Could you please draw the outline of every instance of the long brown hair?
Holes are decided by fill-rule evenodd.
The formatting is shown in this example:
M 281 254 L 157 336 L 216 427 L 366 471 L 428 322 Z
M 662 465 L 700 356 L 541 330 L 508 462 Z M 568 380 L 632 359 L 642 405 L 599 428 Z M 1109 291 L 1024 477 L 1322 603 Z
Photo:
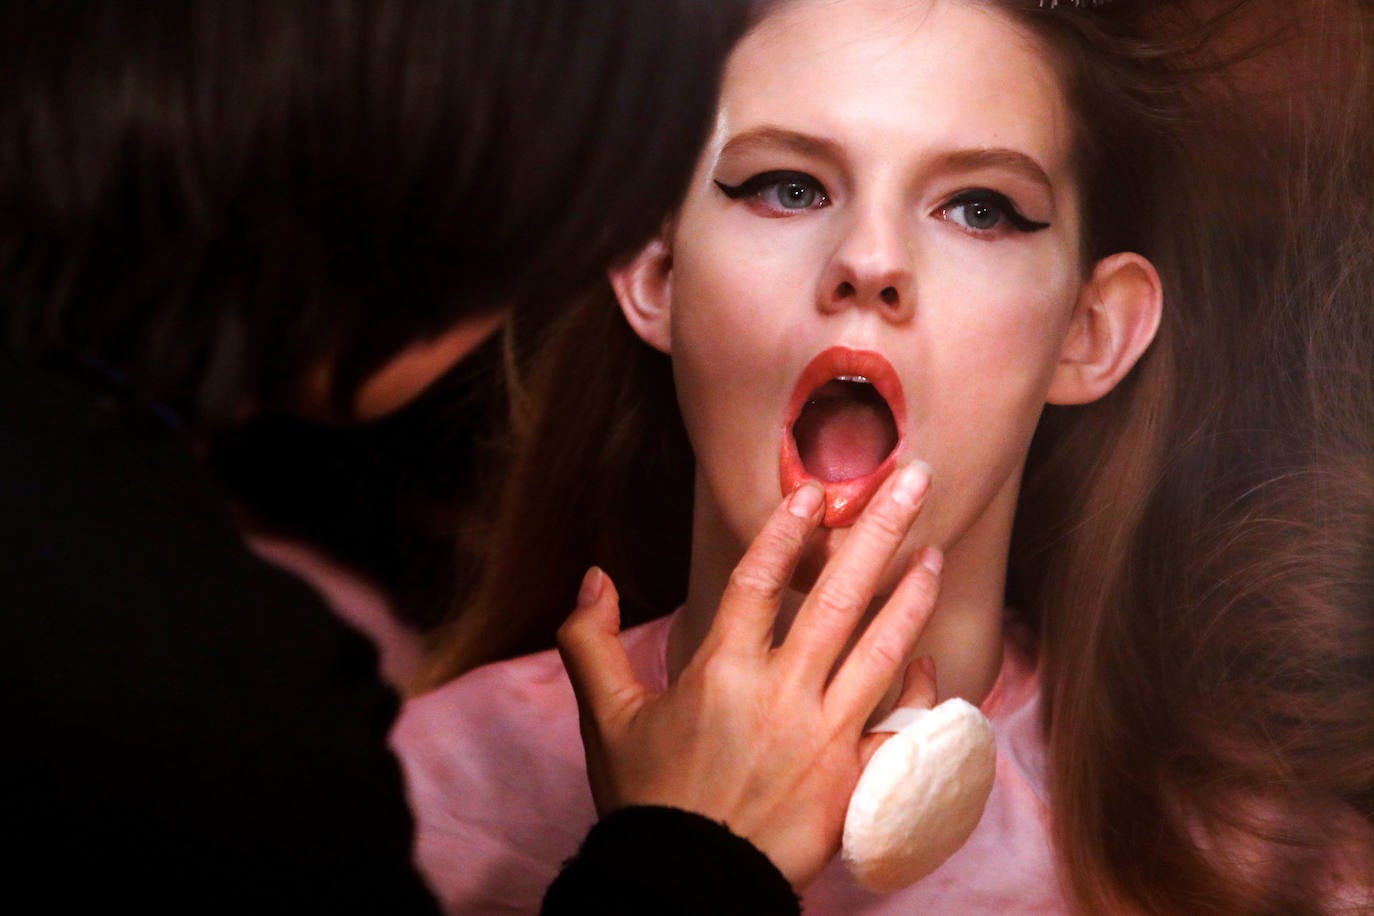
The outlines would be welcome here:
M 518 324 L 510 329 L 515 350 L 535 349 L 534 368 L 513 389 L 515 439 L 508 474 L 496 500 L 485 568 L 472 593 L 460 597 L 455 616 L 431 636 L 432 650 L 416 689 L 428 689 L 483 663 L 551 647 L 555 630 L 571 608 L 581 576 L 593 562 L 608 571 L 621 594 L 622 625 L 629 626 L 669 612 L 685 597 L 694 460 L 677 410 L 669 358 L 643 344 L 625 322 L 608 287 L 570 306 L 556 323 L 527 343 Z
M 1113 412 L 1110 399 L 1081 411 L 1048 411 L 1028 462 L 1012 553 L 1014 593 L 1040 619 L 1055 834 L 1065 882 L 1087 912 L 1316 913 L 1335 907 L 1342 879 L 1369 895 L 1374 761 L 1374 363 L 1374 277 L 1368 11 L 1354 4 L 1314 3 L 1294 12 L 1272 3 L 1231 4 L 1170 66 L 1191 74 L 1185 154 L 1194 163 L 1156 191 L 1177 212 L 1151 253 L 1169 282 L 1164 339 L 1115 398 L 1131 405 Z M 1341 879 L 1331 870 L 1343 854 L 1356 869 Z
M 1031 449 L 1013 540 L 1008 597 L 1043 633 L 1044 702 L 1056 838 L 1066 887 L 1085 912 L 1295 912 L 1320 908 L 1317 837 L 1346 815 L 1371 818 L 1372 754 L 1374 473 L 1369 381 L 1371 281 L 1367 149 L 1349 141 L 1311 146 L 1288 101 L 1274 93 L 1234 97 L 1229 76 L 1276 44 L 1263 3 L 1052 4 L 1023 0 L 1005 5 L 1052 49 L 1080 125 L 1075 148 L 1085 199 L 1084 263 L 1114 250 L 1136 250 L 1156 261 L 1166 282 L 1166 316 L 1154 346 L 1116 392 L 1088 407 L 1047 410 Z M 606 290 L 579 303 L 549 335 L 536 341 L 512 471 L 502 493 L 486 576 L 434 648 L 427 686 L 490 660 L 550 645 L 588 564 L 606 567 L 622 591 L 625 625 L 671 610 L 686 592 L 692 457 L 675 405 L 668 359 L 636 340 Z M 1362 193 L 1348 224 L 1324 218 L 1325 234 L 1309 232 L 1314 205 L 1333 202 L 1306 192 L 1334 175 Z M 1311 121 L 1356 126 L 1362 58 L 1346 56 L 1351 110 L 1311 112 Z M 1257 841 L 1275 850 L 1263 875 L 1233 861 Z M 1234 163 L 1224 157 L 1262 141 L 1267 153 Z M 1297 811 L 1306 830 L 1280 819 Z

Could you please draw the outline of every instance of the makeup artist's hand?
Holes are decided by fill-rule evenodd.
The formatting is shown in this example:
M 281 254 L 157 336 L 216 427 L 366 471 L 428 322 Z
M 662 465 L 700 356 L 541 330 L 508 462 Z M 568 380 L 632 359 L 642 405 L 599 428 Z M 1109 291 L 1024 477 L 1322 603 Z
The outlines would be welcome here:
M 595 569 L 587 574 L 578 608 L 559 631 L 559 648 L 577 693 L 592 791 L 601 815 L 630 804 L 664 805 L 693 811 L 721 822 L 765 852 L 798 891 L 810 882 L 837 852 L 849 798 L 866 761 L 886 735 L 863 735 L 865 723 L 894 680 L 907 672 L 900 705 L 931 706 L 935 695 L 930 667 L 910 660 L 911 650 L 935 603 L 941 557 L 932 547 L 923 550 L 842 665 L 829 676 L 871 600 L 878 580 L 918 513 L 930 482 L 924 470 L 915 466 L 887 481 L 819 577 L 781 646 L 771 645 L 781 598 L 805 543 L 822 519 L 823 490 L 813 483 L 799 488 L 774 513 L 735 570 L 708 635 L 675 684 L 659 693 L 640 684 L 618 639 L 618 596 L 607 576 Z

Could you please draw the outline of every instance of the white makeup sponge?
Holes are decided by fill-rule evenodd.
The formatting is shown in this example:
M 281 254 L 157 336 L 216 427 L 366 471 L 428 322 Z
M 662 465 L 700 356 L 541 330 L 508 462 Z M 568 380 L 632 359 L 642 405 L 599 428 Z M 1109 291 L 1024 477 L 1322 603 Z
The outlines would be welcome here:
M 996 746 L 991 724 L 976 707 L 961 699 L 951 698 L 931 709 L 899 709 L 875 730 L 896 732 L 874 754 L 861 776 L 848 807 L 843 836 L 843 856 L 853 876 L 862 885 L 877 892 L 890 892 L 915 882 L 934 870 L 965 843 L 980 819 L 995 778 Z

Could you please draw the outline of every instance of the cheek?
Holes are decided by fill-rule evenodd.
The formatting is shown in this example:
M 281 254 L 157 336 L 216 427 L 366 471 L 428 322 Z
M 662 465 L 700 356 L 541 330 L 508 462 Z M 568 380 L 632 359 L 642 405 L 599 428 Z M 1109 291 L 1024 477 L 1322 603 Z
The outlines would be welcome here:
M 1010 277 L 1005 273 L 976 282 L 967 278 L 942 290 L 949 298 L 939 305 L 932 303 L 918 319 L 924 325 L 912 374 L 917 381 L 908 387 L 913 445 L 916 455 L 932 463 L 942 498 L 932 501 L 930 515 L 940 517 L 944 536 L 955 537 L 982 511 L 996 492 L 1013 483 L 1044 407 L 1077 291 L 1072 271 L 1035 269 Z
M 752 250 L 748 244 L 732 245 L 727 234 L 716 234 L 712 244 L 692 246 L 690 250 L 675 252 L 672 319 L 675 359 L 691 359 L 701 347 L 711 348 L 722 344 L 709 338 L 726 335 L 734 342 L 745 347 L 787 323 L 788 310 L 783 306 L 788 297 L 795 298 L 799 281 L 796 271 L 772 252 L 763 253 Z M 685 336 L 681 353 L 676 343 L 679 332 Z
M 756 411 L 767 407 L 761 393 L 772 389 L 772 372 L 781 371 L 782 361 L 778 359 L 787 324 L 795 321 L 795 308 L 790 308 L 785 297 L 795 294 L 795 284 L 782 283 L 779 271 L 769 265 L 720 245 L 693 251 L 675 259 L 672 316 L 672 357 L 685 417 L 690 418 L 699 399 L 705 408 L 720 400 L 738 401 L 742 407 L 753 400 Z
M 489 314 L 466 317 L 438 337 L 417 341 L 394 356 L 361 382 L 356 394 L 351 417 L 341 418 L 336 415 L 331 391 L 335 366 L 333 357 L 320 362 L 308 375 L 295 407 L 299 415 L 316 422 L 332 423 L 340 420 L 368 422 L 380 419 L 402 408 L 415 399 L 440 377 L 498 331 L 507 319 L 507 312 L 503 310 Z
M 932 316 L 932 339 L 937 341 L 927 356 L 934 397 L 925 404 L 938 416 L 964 427 L 967 433 L 987 437 L 1000 429 L 1019 439 L 1030 433 L 1039 417 L 1057 366 L 1071 306 L 1052 300 L 1018 298 L 987 302 L 974 314 L 951 321 L 949 316 Z
M 683 208 L 674 245 L 673 282 L 673 309 L 674 359 L 695 360 L 698 349 L 725 354 L 738 350 L 753 352 L 760 347 L 779 346 L 779 339 L 813 303 L 817 270 L 821 264 L 820 237 L 824 225 L 818 220 L 801 219 L 765 220 L 737 206 L 723 209 L 715 202 L 693 198 Z M 680 350 L 676 343 L 680 332 L 689 346 Z M 729 337 L 725 342 L 711 338 Z
M 966 367 L 966 383 L 985 391 L 1034 389 L 1048 385 L 1059 357 L 1080 288 L 1075 263 L 1065 252 L 1055 251 L 1048 256 L 1041 250 L 1028 248 L 1016 256 L 993 260 L 978 249 L 962 260 L 951 256 L 928 275 L 927 294 L 918 304 L 928 322 L 929 339 L 939 344 L 935 355 L 956 353 Z M 1028 397 L 1042 396 L 1044 392 L 1026 391 Z
M 676 252 L 673 277 L 672 364 L 680 411 L 697 460 L 699 498 L 707 494 L 722 530 L 746 545 L 778 498 L 778 454 L 786 401 L 791 391 L 796 360 L 788 357 L 789 329 L 797 326 L 799 286 L 796 275 L 722 244 Z

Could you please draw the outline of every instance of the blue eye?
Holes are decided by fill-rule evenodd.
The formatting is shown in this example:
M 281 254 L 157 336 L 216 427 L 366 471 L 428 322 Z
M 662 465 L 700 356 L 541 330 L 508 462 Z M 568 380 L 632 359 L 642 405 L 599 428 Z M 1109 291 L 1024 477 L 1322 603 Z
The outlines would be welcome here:
M 975 234 L 992 234 L 1005 224 L 1011 230 L 1024 233 L 1036 232 L 1049 227 L 1049 223 L 1033 221 L 1025 217 L 1005 195 L 988 189 L 973 189 L 961 192 L 940 207 L 940 215 Z
M 790 181 L 772 185 L 767 190 L 773 192 L 767 196 L 771 199 L 776 196 L 777 204 L 786 209 L 805 209 L 811 206 L 820 195 L 817 189 L 802 182 Z
M 996 206 L 983 201 L 977 201 L 958 205 L 948 210 L 952 215 L 962 213 L 962 219 L 955 219 L 970 228 L 983 231 L 995 228 L 1003 220 L 1003 214 Z
M 756 175 L 737 185 L 731 186 L 717 180 L 715 184 L 728 199 L 756 201 L 770 215 L 785 215 L 826 206 L 830 202 L 825 190 L 817 180 L 803 173 L 788 171 L 771 171 Z

